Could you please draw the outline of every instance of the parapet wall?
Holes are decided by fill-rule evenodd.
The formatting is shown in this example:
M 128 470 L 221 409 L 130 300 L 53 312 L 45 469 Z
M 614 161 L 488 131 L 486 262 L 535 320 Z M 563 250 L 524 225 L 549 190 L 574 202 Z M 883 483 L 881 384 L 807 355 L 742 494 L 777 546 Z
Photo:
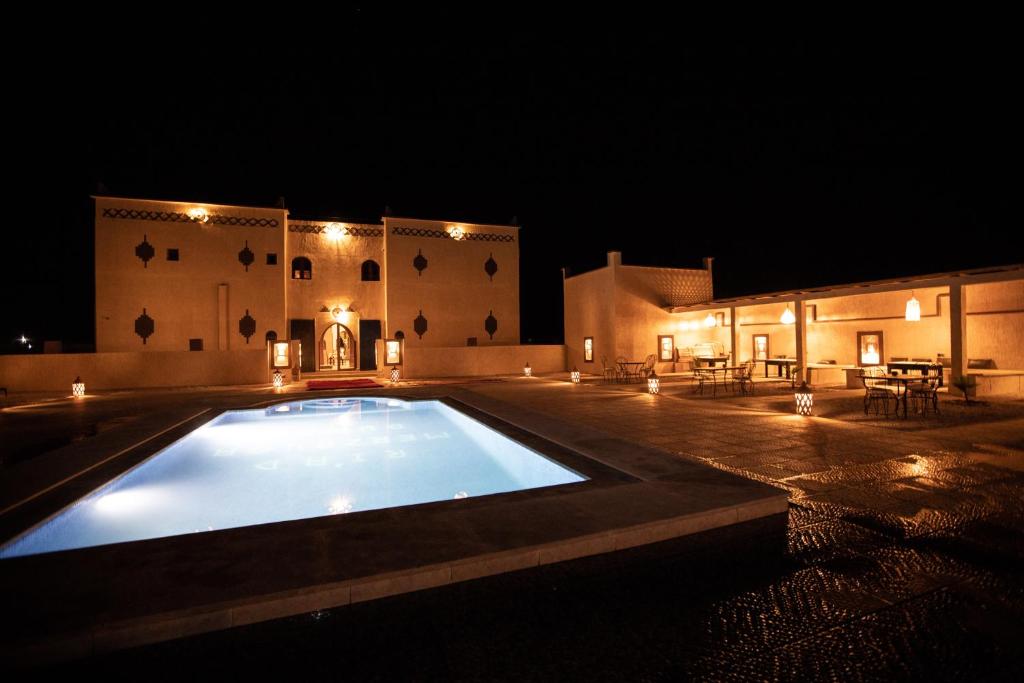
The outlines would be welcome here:
M 150 351 L 79 354 L 49 354 L 0 356 L 0 385 L 10 392 L 41 391 L 70 391 L 73 380 L 78 376 L 85 382 L 87 392 L 94 389 L 109 389 L 224 385 L 265 383 L 269 381 L 267 349 L 247 351 Z
M 403 355 L 402 377 L 407 379 L 522 374 L 525 363 L 529 363 L 535 374 L 565 371 L 565 345 L 494 345 L 470 347 L 404 347 Z M 387 377 L 391 366 L 380 365 L 377 376 Z M 383 349 L 378 349 L 378 357 L 383 357 Z

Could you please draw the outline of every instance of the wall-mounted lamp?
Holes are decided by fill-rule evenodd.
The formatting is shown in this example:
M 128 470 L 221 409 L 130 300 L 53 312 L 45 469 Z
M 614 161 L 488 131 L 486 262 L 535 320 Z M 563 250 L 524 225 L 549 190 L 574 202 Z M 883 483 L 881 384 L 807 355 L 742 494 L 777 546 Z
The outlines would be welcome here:
M 208 211 L 201 207 L 192 207 L 187 212 L 187 216 L 191 221 L 199 223 L 207 223 L 210 217 Z
M 326 238 L 332 241 L 337 241 L 348 234 L 344 224 L 333 222 L 327 224 L 323 229 L 323 233 Z
M 451 239 L 457 241 L 461 241 L 466 239 L 466 234 L 464 230 L 461 226 L 455 225 L 451 225 L 447 227 L 447 232 Z

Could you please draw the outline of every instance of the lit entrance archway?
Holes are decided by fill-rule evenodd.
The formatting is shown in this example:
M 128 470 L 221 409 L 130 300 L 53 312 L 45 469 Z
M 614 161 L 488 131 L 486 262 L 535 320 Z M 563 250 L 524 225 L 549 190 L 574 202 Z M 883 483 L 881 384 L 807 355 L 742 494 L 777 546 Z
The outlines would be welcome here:
M 355 337 L 347 327 L 339 323 L 333 323 L 325 329 L 321 335 L 319 346 L 319 370 L 343 370 L 356 368 L 356 356 L 357 350 Z

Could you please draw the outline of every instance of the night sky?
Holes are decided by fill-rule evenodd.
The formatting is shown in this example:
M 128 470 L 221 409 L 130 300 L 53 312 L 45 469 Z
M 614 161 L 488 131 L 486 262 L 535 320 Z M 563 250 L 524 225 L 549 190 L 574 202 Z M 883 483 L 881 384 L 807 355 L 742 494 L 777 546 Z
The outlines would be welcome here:
M 626 264 L 698 267 L 702 256 L 714 256 L 716 297 L 1024 261 L 1017 204 L 1020 157 L 1010 149 L 1017 136 L 1018 55 L 996 38 L 920 40 L 906 37 L 748 44 L 698 40 L 699 34 L 615 26 L 576 32 L 492 26 L 486 31 L 406 31 L 381 17 L 351 11 L 332 41 L 320 34 L 183 32 L 175 38 L 128 30 L 51 43 L 52 62 L 14 74 L 8 86 L 15 124 L 9 127 L 8 169 L 16 171 L 7 213 L 1 350 L 19 334 L 86 345 L 93 343 L 92 194 L 263 205 L 284 197 L 293 217 L 378 222 L 387 205 L 394 215 L 521 225 L 522 341 L 559 342 L 562 337 L 561 266 L 577 272 L 603 264 L 606 250 L 621 249 Z

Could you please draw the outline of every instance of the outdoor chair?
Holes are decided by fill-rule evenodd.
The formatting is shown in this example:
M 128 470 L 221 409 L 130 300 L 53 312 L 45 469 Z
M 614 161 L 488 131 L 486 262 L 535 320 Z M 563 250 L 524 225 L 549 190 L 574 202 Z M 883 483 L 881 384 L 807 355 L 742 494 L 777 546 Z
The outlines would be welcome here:
M 647 379 L 654 368 L 657 358 L 655 354 L 649 354 L 645 359 L 644 365 L 638 370 L 638 379 L 641 380 Z
M 864 413 L 868 416 L 870 408 L 877 416 L 881 411 L 887 418 L 889 414 L 889 401 L 893 402 L 894 412 L 898 412 L 898 398 L 895 387 L 886 384 L 884 371 L 879 367 L 866 369 L 862 375 L 862 381 L 865 388 L 864 405 Z M 872 379 L 874 377 L 879 379 Z
M 939 414 L 938 387 L 939 376 L 929 372 L 923 376 L 922 382 L 908 386 L 908 395 L 915 413 L 919 413 L 923 415 L 927 414 L 929 403 L 934 413 Z
M 740 389 L 740 394 L 752 394 L 754 389 L 753 376 L 755 361 L 749 360 L 735 369 L 732 373 L 734 382 L 738 384 Z
M 619 382 L 620 372 L 617 365 L 609 365 L 606 356 L 602 356 L 601 359 L 604 380 L 606 381 Z

